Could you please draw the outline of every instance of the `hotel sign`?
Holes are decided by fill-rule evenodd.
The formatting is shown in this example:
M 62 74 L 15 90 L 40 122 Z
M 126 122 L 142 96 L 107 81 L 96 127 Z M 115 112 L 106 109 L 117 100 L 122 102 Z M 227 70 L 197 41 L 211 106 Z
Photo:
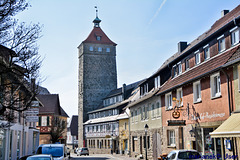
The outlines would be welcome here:
M 186 126 L 186 121 L 184 120 L 168 120 L 167 123 L 168 121 L 168 126 Z

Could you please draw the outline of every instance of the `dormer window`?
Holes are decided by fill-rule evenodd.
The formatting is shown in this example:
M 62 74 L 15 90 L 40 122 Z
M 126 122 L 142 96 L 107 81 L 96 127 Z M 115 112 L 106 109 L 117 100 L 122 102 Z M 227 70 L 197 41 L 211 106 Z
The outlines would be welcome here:
M 101 40 L 101 36 L 96 36 L 97 41 L 100 41 Z
M 224 50 L 225 50 L 225 39 L 223 34 L 222 36 L 221 36 L 217 38 L 218 42 L 218 51 L 221 52 Z
M 200 63 L 200 53 L 201 52 L 197 51 L 195 53 L 195 65 L 201 64 Z
M 154 78 L 154 82 L 155 88 L 159 88 L 160 86 L 160 76 L 158 76 Z
M 207 45 L 203 47 L 204 51 L 204 60 L 206 60 L 210 58 L 210 54 L 209 45 L 207 43 Z
M 231 42 L 232 46 L 238 43 L 239 43 L 239 29 L 237 26 L 235 27 L 231 30 L 230 29 L 231 35 Z
M 175 64 L 173 67 L 173 77 L 176 77 L 177 75 L 177 66 Z
M 182 65 L 180 61 L 177 65 L 178 71 L 178 75 L 182 73 Z

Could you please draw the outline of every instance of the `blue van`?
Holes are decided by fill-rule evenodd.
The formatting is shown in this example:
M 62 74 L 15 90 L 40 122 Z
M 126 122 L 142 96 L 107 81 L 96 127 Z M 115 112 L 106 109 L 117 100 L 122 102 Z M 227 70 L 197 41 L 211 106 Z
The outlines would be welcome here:
M 41 144 L 40 146 L 39 144 L 38 150 L 37 148 L 36 154 L 51 154 L 54 160 L 67 160 L 67 155 L 65 149 L 65 145 L 63 144 Z

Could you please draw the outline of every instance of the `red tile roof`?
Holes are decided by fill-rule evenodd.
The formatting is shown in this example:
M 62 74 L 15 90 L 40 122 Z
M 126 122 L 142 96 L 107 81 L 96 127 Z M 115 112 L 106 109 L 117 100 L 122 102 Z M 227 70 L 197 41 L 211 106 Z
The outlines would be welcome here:
M 94 27 L 90 34 L 89 35 L 86 40 L 83 41 L 83 43 L 88 43 L 103 44 L 108 44 L 116 46 L 117 44 L 110 40 L 100 27 Z M 96 36 L 100 36 L 101 38 L 101 40 L 97 40 L 96 37 Z
M 225 52 L 218 55 L 205 62 L 201 63 L 200 65 L 193 68 L 186 72 L 185 72 L 178 76 L 172 79 L 171 77 L 161 88 L 157 94 L 162 94 L 171 90 L 175 88 L 179 87 L 184 84 L 186 84 L 199 78 L 209 73 L 216 71 L 216 69 L 217 69 L 226 63 L 236 52 L 240 52 L 240 45 L 226 51 Z

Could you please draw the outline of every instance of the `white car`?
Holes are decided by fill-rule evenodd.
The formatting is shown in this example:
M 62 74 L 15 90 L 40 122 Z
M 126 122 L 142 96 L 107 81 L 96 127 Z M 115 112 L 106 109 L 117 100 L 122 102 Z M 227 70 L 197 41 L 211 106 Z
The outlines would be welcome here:
M 195 150 L 174 150 L 170 152 L 167 156 L 167 160 L 187 160 L 185 159 L 190 160 L 201 160 L 201 154 Z

